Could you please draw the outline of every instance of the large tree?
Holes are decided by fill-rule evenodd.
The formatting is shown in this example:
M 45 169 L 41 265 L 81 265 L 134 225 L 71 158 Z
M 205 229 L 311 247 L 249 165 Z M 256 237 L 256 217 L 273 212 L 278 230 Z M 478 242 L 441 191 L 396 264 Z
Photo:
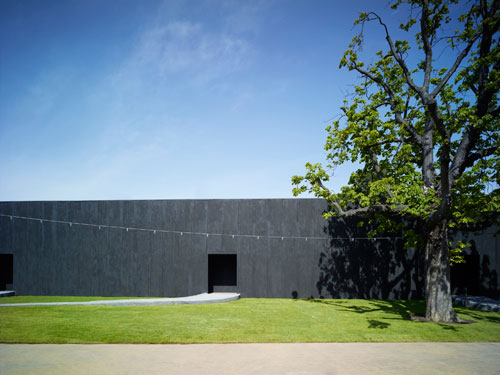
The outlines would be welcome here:
M 499 221 L 500 208 L 500 111 L 499 99 L 500 77 L 500 0 L 459 1 L 455 0 L 397 0 L 390 7 L 409 13 L 397 32 L 405 35 L 399 40 L 393 39 L 391 30 L 380 16 L 373 12 L 362 13 L 356 22 L 362 30 L 353 39 L 340 63 L 340 67 L 356 72 L 360 79 L 350 100 L 345 100 L 340 118 L 327 128 L 326 152 L 327 166 L 307 163 L 305 176 L 293 176 L 294 196 L 307 191 L 328 201 L 332 210 L 325 216 L 368 217 L 379 226 L 378 230 L 403 230 L 408 245 L 425 251 L 425 282 L 426 318 L 431 321 L 460 322 L 452 307 L 450 281 L 450 245 L 448 234 L 450 230 L 478 230 Z M 360 52 L 369 23 L 380 27 L 385 36 L 383 47 L 370 64 L 362 63 Z M 330 170 L 346 162 L 360 163 L 361 168 L 352 173 L 347 186 L 336 192 L 329 188 Z

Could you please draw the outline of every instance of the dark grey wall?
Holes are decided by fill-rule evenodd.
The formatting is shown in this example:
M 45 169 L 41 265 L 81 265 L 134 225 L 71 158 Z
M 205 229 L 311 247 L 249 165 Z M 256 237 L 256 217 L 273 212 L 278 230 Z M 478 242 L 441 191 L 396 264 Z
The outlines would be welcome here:
M 208 254 L 224 253 L 237 254 L 237 287 L 216 287 L 216 290 L 234 290 L 246 297 L 276 297 L 411 298 L 420 297 L 422 292 L 422 269 L 418 254 L 403 250 L 401 240 L 345 240 L 338 237 L 362 237 L 367 235 L 352 222 L 327 221 L 320 216 L 327 206 L 322 199 L 257 199 L 253 200 L 173 200 L 105 201 L 19 202 L 0 202 L 0 214 L 74 222 L 135 228 L 262 236 L 258 239 L 253 237 L 180 234 L 99 227 L 0 217 L 0 253 L 14 253 L 14 280 L 11 286 L 18 294 L 45 295 L 158 296 L 181 296 L 206 292 L 208 287 Z M 498 270 L 498 241 L 484 236 L 481 247 L 487 247 L 494 258 L 490 257 L 490 270 Z M 287 238 L 293 236 L 325 237 L 321 239 Z M 281 236 L 272 239 L 265 236 Z

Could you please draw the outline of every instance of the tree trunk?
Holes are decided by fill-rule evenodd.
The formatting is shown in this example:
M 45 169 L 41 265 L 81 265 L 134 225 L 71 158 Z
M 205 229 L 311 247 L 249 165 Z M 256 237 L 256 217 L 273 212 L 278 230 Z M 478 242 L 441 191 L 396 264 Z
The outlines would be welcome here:
M 446 221 L 443 221 L 431 230 L 425 249 L 425 287 L 426 309 L 426 319 L 430 321 L 439 322 L 456 323 L 460 321 L 452 307 L 450 279 L 450 270 L 448 248 L 448 239 L 447 234 Z

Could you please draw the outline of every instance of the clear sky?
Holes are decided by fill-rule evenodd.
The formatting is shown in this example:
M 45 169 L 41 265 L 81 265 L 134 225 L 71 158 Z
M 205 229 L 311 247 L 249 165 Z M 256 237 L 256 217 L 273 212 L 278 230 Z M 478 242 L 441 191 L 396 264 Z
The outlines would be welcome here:
M 358 30 L 351 25 L 361 10 L 376 10 L 391 23 L 398 16 L 383 1 L 285 0 L 270 1 L 124 0 L 2 0 L 0 4 L 0 200 L 275 198 L 292 197 L 291 175 L 304 173 L 304 163 L 324 161 L 325 127 L 337 116 L 343 99 L 356 81 L 356 74 L 338 69 L 338 62 L 352 37 Z M 336 170 L 332 188 L 337 189 L 347 181 L 349 167 Z

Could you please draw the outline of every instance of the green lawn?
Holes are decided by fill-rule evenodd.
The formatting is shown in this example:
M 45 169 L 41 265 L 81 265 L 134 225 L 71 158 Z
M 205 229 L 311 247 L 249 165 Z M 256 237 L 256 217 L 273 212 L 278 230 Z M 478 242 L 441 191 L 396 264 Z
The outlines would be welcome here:
M 138 306 L 123 307 L 109 306 L 74 306 L 0 307 L 0 342 L 45 343 L 196 343 L 219 342 L 393 342 L 416 341 L 500 341 L 500 314 L 456 307 L 457 311 L 462 318 L 476 320 L 476 324 L 456 325 L 416 322 L 408 319 L 408 313 L 424 314 L 424 305 L 423 301 L 349 300 L 241 299 L 235 302 L 200 305 Z M 63 300 L 73 301 L 87 297 L 3 297 L 1 303 Z

